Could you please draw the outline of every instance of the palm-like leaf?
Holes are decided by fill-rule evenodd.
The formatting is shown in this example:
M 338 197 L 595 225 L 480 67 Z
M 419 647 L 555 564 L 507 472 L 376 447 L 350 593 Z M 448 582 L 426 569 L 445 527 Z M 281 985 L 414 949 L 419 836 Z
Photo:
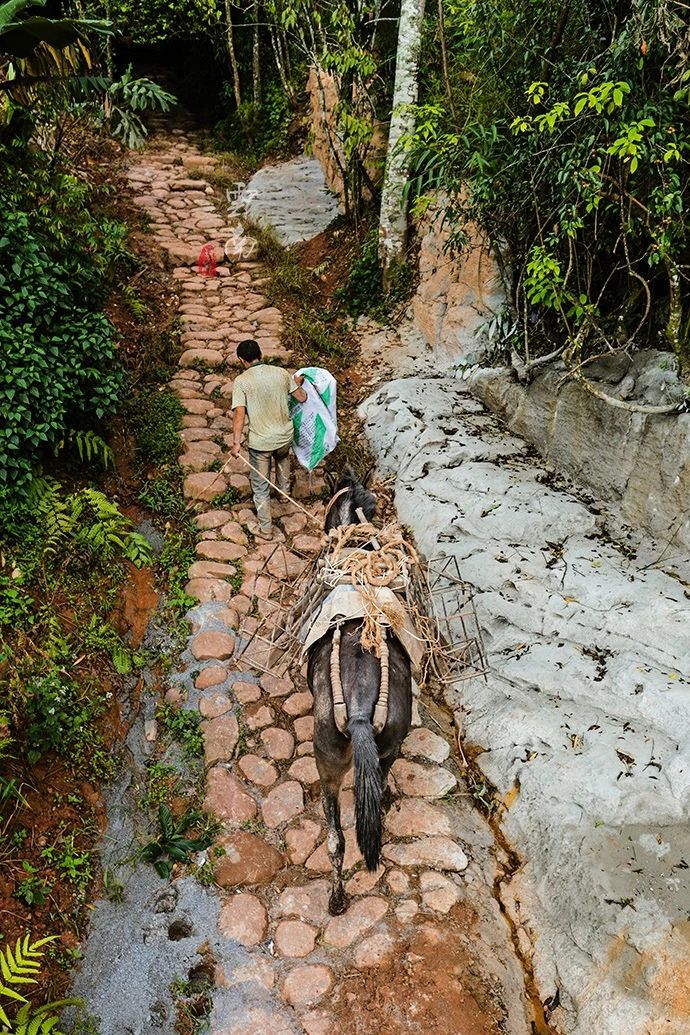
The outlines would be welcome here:
M 54 49 L 61 50 L 87 38 L 90 33 L 104 33 L 108 31 L 108 23 L 99 20 L 83 19 L 52 19 L 40 16 L 33 16 L 16 23 L 10 23 L 4 27 L 0 26 L 0 45 L 5 53 L 18 58 L 26 58 L 32 55 L 39 45 L 46 44 Z
M 15 21 L 17 15 L 26 8 L 30 7 L 39 6 L 34 0 L 10 0 L 0 5 L 0 35 L 2 34 L 6 26 Z
M 76 75 L 81 67 L 91 68 L 91 57 L 87 45 L 88 37 L 94 33 L 111 34 L 110 23 L 101 20 L 85 19 L 52 19 L 39 14 L 32 14 L 22 17 L 26 9 L 45 6 L 43 0 L 8 0 L 0 5 L 0 67 L 4 66 L 5 75 L 0 78 L 0 96 L 5 93 L 17 104 L 24 106 L 30 104 L 36 84 L 48 80 L 66 80 Z M 12 118 L 12 113 L 10 108 L 4 119 L 0 110 L 0 123 Z
M 0 5 L 0 51 L 14 58 L 29 58 L 39 46 L 45 45 L 59 51 L 85 40 L 93 33 L 110 34 L 110 24 L 104 20 L 86 19 L 54 19 L 34 14 L 24 17 L 18 18 L 26 9 L 45 6 L 42 0 L 10 0 Z

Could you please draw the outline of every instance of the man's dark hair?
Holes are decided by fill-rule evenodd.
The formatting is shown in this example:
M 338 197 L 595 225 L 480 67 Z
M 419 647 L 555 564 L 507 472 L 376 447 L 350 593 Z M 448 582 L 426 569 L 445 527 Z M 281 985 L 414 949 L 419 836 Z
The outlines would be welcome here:
M 246 362 L 251 363 L 261 359 L 262 355 L 260 347 L 256 341 L 252 339 L 247 339 L 240 342 L 237 348 L 237 356 L 242 360 Z

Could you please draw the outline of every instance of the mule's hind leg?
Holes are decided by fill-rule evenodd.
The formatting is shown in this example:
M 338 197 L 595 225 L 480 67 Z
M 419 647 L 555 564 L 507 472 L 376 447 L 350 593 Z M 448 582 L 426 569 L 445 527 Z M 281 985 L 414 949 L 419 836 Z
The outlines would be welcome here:
M 393 796 L 388 780 L 388 776 L 392 765 L 395 760 L 396 756 L 392 756 L 387 759 L 380 759 L 382 793 L 381 810 L 383 815 L 388 812 L 392 804 Z
M 332 880 L 331 893 L 329 899 L 329 914 L 338 915 L 344 912 L 347 906 L 347 901 L 343 886 L 342 875 L 345 846 L 345 841 L 341 823 L 339 799 L 339 791 L 343 773 L 339 773 L 336 778 L 332 776 L 326 780 L 322 779 L 322 803 L 327 825 L 327 841 L 328 853 L 332 871 Z

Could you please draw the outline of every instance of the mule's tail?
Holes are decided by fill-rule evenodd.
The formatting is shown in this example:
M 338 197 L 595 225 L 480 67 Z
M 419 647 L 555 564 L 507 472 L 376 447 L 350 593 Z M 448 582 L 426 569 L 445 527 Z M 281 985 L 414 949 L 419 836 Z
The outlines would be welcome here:
M 362 717 L 355 717 L 348 722 L 348 729 L 351 739 L 354 760 L 355 778 L 354 792 L 357 842 L 369 871 L 374 871 L 378 868 L 381 849 L 381 808 L 383 791 L 378 751 L 375 741 L 371 721 Z

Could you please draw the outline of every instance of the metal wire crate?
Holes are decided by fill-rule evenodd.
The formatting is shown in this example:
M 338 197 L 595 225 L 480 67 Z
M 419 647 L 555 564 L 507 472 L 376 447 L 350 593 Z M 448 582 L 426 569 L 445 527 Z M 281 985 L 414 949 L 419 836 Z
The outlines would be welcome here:
M 254 586 L 262 579 L 261 594 L 255 598 L 255 608 L 241 621 L 235 658 L 249 668 L 281 676 L 300 667 L 303 641 L 309 628 L 330 588 L 321 578 L 326 561 L 325 553 L 312 558 L 279 544 L 269 556 L 263 570 L 255 575 Z M 470 587 L 463 581 L 456 557 L 449 556 L 414 565 L 405 594 L 407 605 L 413 622 L 426 642 L 423 683 L 436 680 L 444 684 L 451 684 L 486 674 L 487 668 L 481 633 Z M 293 561 L 283 577 L 279 572 L 281 550 L 303 561 L 303 569 L 296 575 Z
M 435 679 L 442 683 L 455 683 L 479 676 L 486 677 L 487 663 L 471 587 L 462 579 L 457 558 L 453 556 L 433 558 L 425 564 L 420 564 L 414 569 L 407 594 L 413 617 L 427 641 L 425 682 Z
M 317 611 L 324 594 L 319 578 L 320 556 L 315 558 L 278 544 L 266 559 L 263 569 L 256 573 L 252 587 L 252 611 L 240 621 L 234 659 L 252 669 L 281 676 L 300 665 L 302 642 L 300 638 L 302 628 Z M 281 558 L 288 554 L 302 561 L 302 570 L 296 574 L 292 561 L 284 564 L 285 572 L 280 572 Z M 260 595 L 256 594 L 260 578 L 262 583 Z

